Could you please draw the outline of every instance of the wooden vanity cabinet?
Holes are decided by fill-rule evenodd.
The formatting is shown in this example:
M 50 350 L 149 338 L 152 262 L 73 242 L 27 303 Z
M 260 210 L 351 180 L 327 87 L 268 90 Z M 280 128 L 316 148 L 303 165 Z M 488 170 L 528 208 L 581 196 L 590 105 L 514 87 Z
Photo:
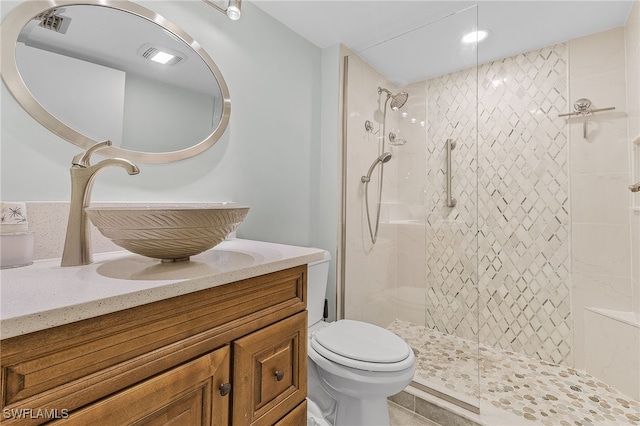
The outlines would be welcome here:
M 233 426 L 273 425 L 287 413 L 296 408 L 306 398 L 307 380 L 307 358 L 306 354 L 307 336 L 306 312 L 291 317 L 237 340 L 233 342 L 234 362 L 233 385 L 234 383 Z
M 1 424 L 34 425 L 48 423 L 66 425 L 213 425 L 291 425 L 306 424 L 307 354 L 306 265 L 224 285 L 1 341 Z
M 230 364 L 229 345 L 142 382 L 88 406 L 68 414 L 68 418 L 62 418 L 52 424 L 75 426 L 98 425 L 102 426 L 127 424 L 136 425 L 156 425 L 177 424 L 197 426 L 202 425 L 224 425 L 229 423 L 229 399 L 215 393 L 221 385 L 229 382 Z

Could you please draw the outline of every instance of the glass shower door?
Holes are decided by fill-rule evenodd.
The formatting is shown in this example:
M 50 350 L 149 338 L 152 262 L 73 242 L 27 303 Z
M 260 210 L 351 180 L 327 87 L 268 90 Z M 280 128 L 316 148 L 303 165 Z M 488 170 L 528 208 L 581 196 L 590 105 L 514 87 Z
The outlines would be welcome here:
M 420 368 L 419 382 L 473 411 L 479 410 L 479 321 L 478 278 L 478 213 L 477 209 L 478 177 L 477 161 L 478 153 L 478 83 L 476 42 L 466 43 L 460 40 L 477 29 L 477 8 L 471 7 L 433 25 L 431 30 L 438 32 L 444 26 L 456 28 L 456 54 L 465 60 L 467 67 L 426 80 L 427 90 L 426 184 L 425 201 L 425 255 L 426 263 L 425 326 L 427 330 L 424 347 L 430 355 L 424 360 L 425 368 Z
M 477 134 L 478 88 L 476 43 L 462 43 L 463 36 L 477 29 L 477 9 L 474 5 L 357 53 L 345 50 L 347 66 L 346 84 L 345 199 L 346 212 L 344 317 L 371 322 L 390 329 L 409 342 L 417 356 L 414 387 L 437 395 L 475 412 L 479 409 L 479 396 L 477 192 Z M 372 243 L 366 230 L 365 203 L 361 175 L 373 160 L 384 152 L 391 152 L 391 160 L 384 164 L 379 237 L 376 243 Z M 407 92 L 408 100 L 402 108 L 384 112 L 384 105 L 376 87 L 388 88 L 392 93 Z M 407 64 L 406 81 L 388 80 L 384 73 L 391 64 Z M 419 50 L 407 48 L 408 38 L 421 41 Z M 385 58 L 380 63 L 370 60 L 368 54 L 373 58 Z

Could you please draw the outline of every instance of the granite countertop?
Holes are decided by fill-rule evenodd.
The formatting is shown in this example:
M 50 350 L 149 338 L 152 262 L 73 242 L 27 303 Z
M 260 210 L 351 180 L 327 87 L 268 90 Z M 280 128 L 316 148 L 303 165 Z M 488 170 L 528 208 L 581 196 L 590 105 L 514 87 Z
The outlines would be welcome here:
M 309 263 L 323 258 L 323 250 L 240 239 L 225 241 L 209 251 L 192 257 L 189 262 L 162 264 L 158 261 L 124 251 L 94 255 L 94 264 L 76 267 L 60 267 L 60 259 L 51 259 L 34 262 L 31 266 L 0 270 L 0 338 L 5 339 L 181 295 Z

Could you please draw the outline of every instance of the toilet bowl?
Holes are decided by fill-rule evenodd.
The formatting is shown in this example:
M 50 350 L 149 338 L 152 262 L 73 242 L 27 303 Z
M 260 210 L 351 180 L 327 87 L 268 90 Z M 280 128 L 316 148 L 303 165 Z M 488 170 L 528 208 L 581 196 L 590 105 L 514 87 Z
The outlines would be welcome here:
M 351 320 L 341 320 L 330 323 L 323 322 L 320 308 L 323 304 L 330 257 L 325 252 L 325 260 L 309 264 L 308 289 L 309 328 L 308 357 L 308 396 L 309 402 L 308 425 L 327 424 L 335 426 L 389 426 L 387 397 L 396 394 L 405 388 L 413 379 L 415 358 L 409 345 L 392 332 L 372 324 Z

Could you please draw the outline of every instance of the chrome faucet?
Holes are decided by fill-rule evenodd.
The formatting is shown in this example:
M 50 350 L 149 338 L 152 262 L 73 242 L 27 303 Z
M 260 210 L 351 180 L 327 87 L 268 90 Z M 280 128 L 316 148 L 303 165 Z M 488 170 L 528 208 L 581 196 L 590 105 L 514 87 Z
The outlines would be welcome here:
M 80 266 L 92 263 L 92 254 L 90 229 L 85 210 L 89 205 L 93 183 L 98 172 L 109 166 L 118 166 L 124 168 L 131 176 L 139 173 L 139 168 L 130 161 L 119 158 L 112 158 L 106 159 L 92 166 L 90 164 L 90 157 L 96 151 L 112 145 L 110 141 L 104 141 L 96 144 L 73 158 L 70 171 L 71 177 L 71 195 L 69 215 L 64 248 L 61 262 L 61 266 Z

